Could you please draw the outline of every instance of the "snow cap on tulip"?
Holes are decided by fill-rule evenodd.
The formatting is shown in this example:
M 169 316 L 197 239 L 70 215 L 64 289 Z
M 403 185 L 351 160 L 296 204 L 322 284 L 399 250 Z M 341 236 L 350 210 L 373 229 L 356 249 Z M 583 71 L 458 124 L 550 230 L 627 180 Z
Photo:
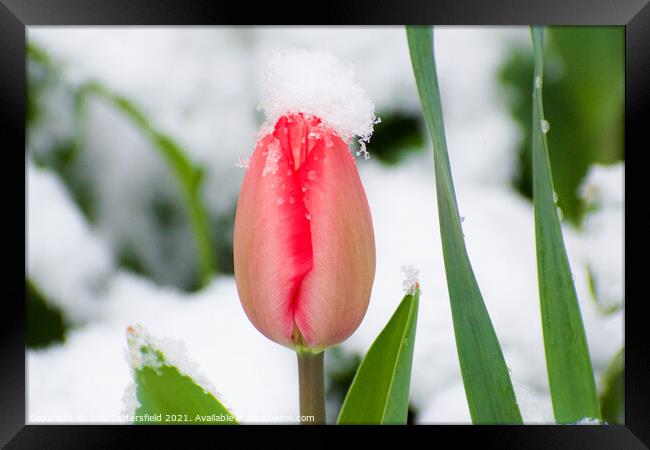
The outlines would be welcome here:
M 370 139 L 374 126 L 379 120 L 375 115 L 375 106 L 358 82 L 354 64 L 340 62 L 330 51 L 315 49 L 297 49 L 295 50 L 274 50 L 270 59 L 265 74 L 264 85 L 260 107 L 265 113 L 266 121 L 262 128 L 263 132 L 267 132 L 274 127 L 280 117 L 287 115 L 301 113 L 316 116 L 335 131 L 348 144 L 354 137 L 358 139 L 365 157 L 365 145 Z
M 287 347 L 303 350 L 318 351 L 346 340 L 358 327 L 367 309 L 375 273 L 375 247 L 372 221 L 368 204 L 349 145 L 354 138 L 359 139 L 362 153 L 378 119 L 374 116 L 374 106 L 358 83 L 352 66 L 341 63 L 330 52 L 318 50 L 275 51 L 269 63 L 261 106 L 267 119 L 261 130 L 240 191 L 235 221 L 233 249 L 237 287 L 242 306 L 254 326 L 268 338 Z

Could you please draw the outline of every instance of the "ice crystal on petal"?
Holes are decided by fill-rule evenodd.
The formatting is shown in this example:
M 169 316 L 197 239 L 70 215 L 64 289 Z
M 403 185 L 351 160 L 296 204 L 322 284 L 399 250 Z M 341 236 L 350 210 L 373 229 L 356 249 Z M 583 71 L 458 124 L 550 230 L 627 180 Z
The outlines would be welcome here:
M 261 175 L 265 176 L 269 173 L 276 174 L 279 166 L 278 162 L 281 156 L 280 145 L 278 140 L 274 139 L 268 146 L 266 154 L 265 166 Z
M 359 145 L 359 149 L 356 153 L 357 156 L 363 156 L 365 160 L 369 160 L 370 159 L 370 155 L 366 147 L 366 142 L 363 142 L 365 141 L 361 139 L 358 141 Z
M 236 168 L 237 167 L 243 168 L 247 170 L 249 166 L 249 158 L 245 158 L 239 157 L 237 162 L 235 164 Z

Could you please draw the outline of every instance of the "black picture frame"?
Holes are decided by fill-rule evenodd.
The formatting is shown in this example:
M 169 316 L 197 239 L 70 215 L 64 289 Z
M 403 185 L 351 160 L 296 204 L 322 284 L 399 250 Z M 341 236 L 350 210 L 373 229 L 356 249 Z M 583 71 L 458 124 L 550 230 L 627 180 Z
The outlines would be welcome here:
M 19 302 L 19 286 L 23 286 L 18 272 L 21 249 L 17 236 L 27 231 L 16 218 L 21 207 L 17 186 L 26 187 L 26 180 L 19 184 L 19 166 L 26 162 L 16 149 L 25 146 L 26 81 L 25 63 L 26 27 L 32 25 L 199 25 L 244 24 L 259 21 L 282 24 L 358 24 L 521 25 L 526 24 L 555 25 L 625 25 L 625 103 L 626 193 L 631 194 L 632 173 L 639 168 L 641 155 L 650 149 L 647 127 L 650 98 L 650 5 L 647 0 L 560 0 L 530 1 L 515 0 L 429 1 L 402 0 L 395 2 L 364 0 L 349 1 L 335 0 L 321 4 L 290 1 L 244 4 L 203 0 L 0 0 L 0 109 L 2 128 L 3 161 L 7 162 L 2 180 L 5 203 L 17 210 L 6 213 L 3 225 L 7 226 L 4 248 L 17 253 L 6 258 L 4 302 L 1 319 L 0 388 L 0 444 L 12 448 L 130 448 L 138 437 L 172 443 L 173 438 L 190 432 L 187 427 L 92 426 L 26 425 L 24 303 Z M 648 299 L 646 294 L 632 297 L 626 302 L 625 325 L 625 425 L 589 426 L 458 426 L 385 427 L 329 427 L 318 443 L 347 441 L 349 433 L 358 431 L 377 436 L 390 432 L 408 440 L 417 439 L 436 445 L 446 441 L 459 446 L 473 441 L 486 448 L 546 448 L 633 449 L 650 447 L 650 336 L 643 308 Z M 224 436 L 240 438 L 253 428 L 270 431 L 271 427 L 191 427 L 192 439 L 205 439 L 216 447 Z M 289 431 L 291 442 L 305 442 L 306 433 L 323 430 L 319 427 L 272 427 L 273 433 Z M 626 220 L 625 235 L 643 236 L 642 224 Z M 301 11 L 293 18 L 289 11 Z M 433 433 L 431 437 L 416 434 Z

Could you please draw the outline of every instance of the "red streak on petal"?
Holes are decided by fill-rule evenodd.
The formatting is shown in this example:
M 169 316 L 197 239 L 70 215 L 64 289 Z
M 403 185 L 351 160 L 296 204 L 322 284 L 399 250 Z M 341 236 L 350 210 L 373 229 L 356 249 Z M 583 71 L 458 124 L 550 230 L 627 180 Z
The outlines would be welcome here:
M 290 176 L 298 194 L 296 202 L 293 206 L 297 213 L 293 219 L 297 221 L 292 224 L 292 252 L 297 259 L 304 262 L 303 266 L 306 270 L 296 277 L 289 308 L 293 323 L 300 309 L 300 290 L 301 282 L 313 267 L 313 250 L 311 236 L 311 228 L 310 213 L 305 205 L 305 200 L 308 195 L 308 172 L 305 168 L 305 164 L 309 155 L 316 148 L 322 151 L 324 147 L 324 137 L 333 132 L 324 127 L 318 117 L 305 115 L 300 113 L 281 117 L 276 124 L 273 135 L 280 143 L 282 150 L 288 159 L 293 162 L 293 170 Z
M 374 273 L 374 242 L 372 236 L 372 225 L 366 199 L 347 144 L 317 117 L 301 114 L 292 114 L 279 118 L 272 133 L 260 139 L 251 159 L 240 194 L 235 223 L 234 248 L 236 278 L 242 304 L 252 323 L 270 339 L 288 346 L 332 344 L 344 339 L 356 328 L 365 311 Z

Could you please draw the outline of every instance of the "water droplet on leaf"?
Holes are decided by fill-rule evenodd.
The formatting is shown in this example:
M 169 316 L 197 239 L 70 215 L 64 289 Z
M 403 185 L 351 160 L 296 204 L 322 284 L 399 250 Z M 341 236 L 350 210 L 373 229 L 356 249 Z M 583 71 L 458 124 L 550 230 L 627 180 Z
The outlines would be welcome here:
M 546 120 L 542 120 L 541 123 L 541 129 L 544 134 L 548 133 L 548 132 L 550 129 L 550 123 Z

